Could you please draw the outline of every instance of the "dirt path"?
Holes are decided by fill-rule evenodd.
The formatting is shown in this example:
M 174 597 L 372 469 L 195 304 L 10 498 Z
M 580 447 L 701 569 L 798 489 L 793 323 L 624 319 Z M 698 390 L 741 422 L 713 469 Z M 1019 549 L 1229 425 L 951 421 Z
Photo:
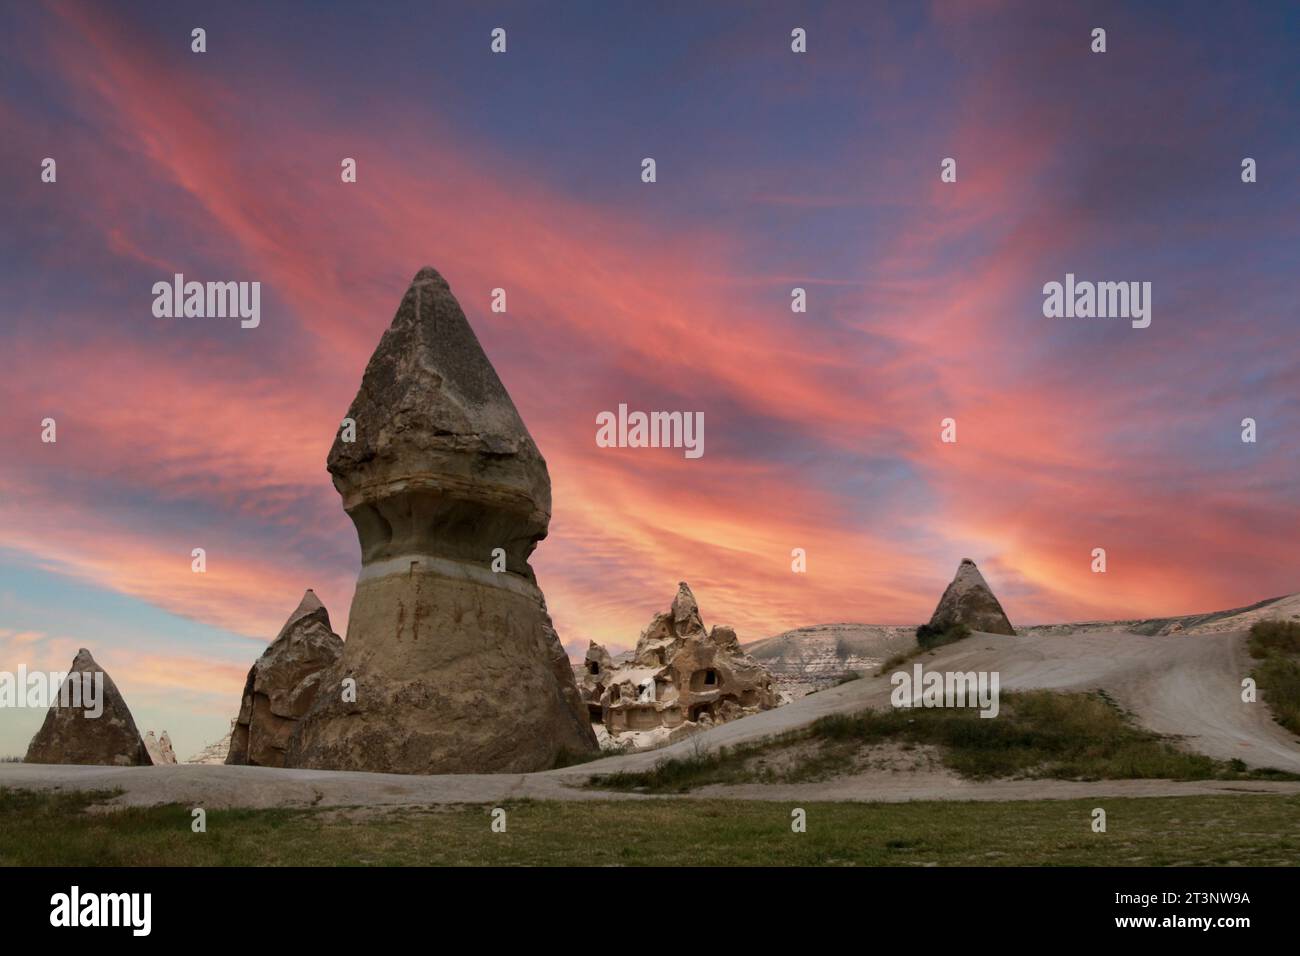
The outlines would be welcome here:
M 457 803 L 503 803 L 510 800 L 646 800 L 642 795 L 580 789 L 581 776 L 552 773 L 517 775 L 446 775 L 418 776 L 200 765 L 135 768 L 11 765 L 0 767 L 0 786 L 74 791 L 122 788 L 126 792 L 112 803 L 125 807 L 172 803 L 208 809 L 228 808 L 421 806 Z M 1155 780 L 1078 782 L 1074 781 L 1012 781 L 970 782 L 941 773 L 875 773 L 794 785 L 747 785 L 705 787 L 683 798 L 723 798 L 785 802 L 846 801 L 895 802 L 914 800 L 1023 800 L 1118 796 L 1172 796 L 1214 794 L 1300 793 L 1300 782 L 1165 781 Z
M 699 747 L 731 746 L 802 727 L 826 714 L 889 706 L 890 685 L 887 677 L 869 677 L 810 695 L 781 708 L 719 726 L 661 750 L 608 758 L 571 768 L 532 774 L 406 776 L 368 773 L 187 765 L 141 768 L 0 764 L 0 786 L 74 790 L 123 788 L 122 805 L 145 805 L 173 802 L 202 807 L 345 806 L 499 802 L 509 799 L 642 799 L 637 795 L 603 793 L 579 788 L 594 773 L 647 769 L 666 756 L 686 756 Z M 1125 633 L 1103 632 L 1042 637 L 1013 637 L 979 634 L 920 659 L 927 670 L 998 671 L 1002 689 L 1106 690 L 1144 726 L 1159 733 L 1180 735 L 1187 747 L 1220 759 L 1239 758 L 1252 767 L 1270 767 L 1300 773 L 1300 742 L 1273 722 L 1263 703 L 1247 704 L 1240 701 L 1240 681 L 1251 669 L 1241 632 L 1146 637 Z M 999 781 L 976 783 L 938 772 L 879 772 L 808 784 L 711 787 L 692 795 L 777 800 L 993 800 L 1066 799 L 1091 796 L 1160 796 L 1213 793 L 1300 792 L 1300 783 L 1132 781 Z

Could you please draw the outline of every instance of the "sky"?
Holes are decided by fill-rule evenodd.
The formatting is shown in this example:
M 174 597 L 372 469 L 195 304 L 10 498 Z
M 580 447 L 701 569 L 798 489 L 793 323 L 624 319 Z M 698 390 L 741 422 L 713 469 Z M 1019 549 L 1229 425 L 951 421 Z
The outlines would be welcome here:
M 325 470 L 325 457 L 367 362 L 416 271 L 431 264 L 446 277 L 550 467 L 554 517 L 532 561 L 565 647 L 580 657 L 590 639 L 624 649 L 687 580 L 708 624 L 732 624 L 744 642 L 816 622 L 921 623 L 964 557 L 975 559 L 1015 624 L 1170 615 L 1222 609 L 1300 590 L 1294 541 L 1300 500 L 1300 214 L 1300 7 L 1292 3 L 1039 4 L 980 0 L 921 3 L 426 3 L 2 3 L 0 14 L 0 670 L 65 668 L 87 646 L 122 690 L 142 731 L 168 729 L 182 760 L 225 732 L 249 668 L 310 586 L 342 635 L 360 559 L 356 536 Z M 178 272 L 195 281 L 260 281 L 262 321 L 154 317 L 152 286 Z M 1044 317 L 1043 286 L 1070 273 L 1082 280 L 1151 282 L 1152 321 Z M 596 414 L 618 408 L 703 413 L 706 452 L 596 446 Z M 22 754 L 43 712 L 0 709 L 0 754 Z M 1093 27 L 1107 29 L 1106 53 L 1091 52 Z M 490 310 L 492 289 L 507 290 L 507 312 Z M 1258 181 L 1242 183 L 1242 158 L 1256 160 Z M 807 53 L 791 52 L 793 28 L 806 30 Z M 343 158 L 356 159 L 357 182 L 341 182 Z M 807 290 L 807 312 L 791 311 L 793 288 Z M 506 53 L 489 49 L 495 27 L 506 29 Z M 206 30 L 206 53 L 191 52 L 193 28 Z M 791 571 L 793 548 L 807 551 L 806 573 Z M 643 158 L 655 158 L 656 182 L 641 181 Z M 1094 548 L 1106 549 L 1107 572 L 1092 572 Z M 956 159 L 957 182 L 939 178 L 946 157 Z M 56 420 L 57 442 L 41 441 L 44 418 Z M 41 181 L 44 158 L 56 159 L 56 182 Z M 1245 417 L 1256 420 L 1257 441 L 1241 441 Z

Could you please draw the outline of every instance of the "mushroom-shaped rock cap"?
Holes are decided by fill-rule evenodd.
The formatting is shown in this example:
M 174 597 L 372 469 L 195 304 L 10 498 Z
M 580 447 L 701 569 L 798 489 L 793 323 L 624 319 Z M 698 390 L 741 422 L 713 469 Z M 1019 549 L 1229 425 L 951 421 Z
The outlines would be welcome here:
M 485 541 L 512 549 L 507 541 L 527 541 L 510 563 L 517 564 L 546 532 L 550 514 L 550 486 L 545 462 L 446 282 L 436 270 L 426 267 L 416 275 L 368 364 L 347 416 L 355 422 L 355 441 L 345 441 L 349 430 L 340 428 L 328 457 L 328 468 L 361 537 L 364 562 L 403 553 L 442 553 L 460 537 L 476 556 Z

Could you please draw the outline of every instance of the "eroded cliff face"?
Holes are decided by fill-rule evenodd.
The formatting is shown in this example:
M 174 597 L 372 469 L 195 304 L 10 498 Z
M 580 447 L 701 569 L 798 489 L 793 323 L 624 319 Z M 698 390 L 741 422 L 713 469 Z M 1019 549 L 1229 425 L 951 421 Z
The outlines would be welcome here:
M 542 770 L 562 755 L 595 751 L 596 741 L 571 671 L 528 559 L 549 526 L 551 495 L 546 464 L 443 277 L 428 267 L 417 274 L 365 371 L 360 389 L 348 412 L 356 441 L 348 441 L 346 423 L 329 453 L 328 468 L 358 535 L 362 561 L 342 658 L 322 681 L 331 691 L 320 694 L 289 742 L 289 766 L 413 773 Z M 346 680 L 355 681 L 355 701 L 334 691 Z
M 836 623 L 802 627 L 745 645 L 745 650 L 771 672 L 783 695 L 791 699 L 831 686 L 856 675 L 873 673 L 886 659 L 915 647 L 915 626 Z
M 186 762 L 190 764 L 209 765 L 224 764 L 229 754 L 231 741 L 236 723 L 236 719 L 232 718 L 230 722 L 230 728 L 224 736 L 206 746 Z

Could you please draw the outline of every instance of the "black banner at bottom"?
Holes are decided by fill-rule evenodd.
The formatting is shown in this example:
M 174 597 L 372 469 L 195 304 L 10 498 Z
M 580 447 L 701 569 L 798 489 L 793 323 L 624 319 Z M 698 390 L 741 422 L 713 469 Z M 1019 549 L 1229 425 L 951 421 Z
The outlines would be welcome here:
M 469 927 L 484 942 L 533 941 L 539 933 L 610 932 L 612 922 L 628 919 L 627 934 L 660 933 L 653 925 L 670 915 L 675 934 L 698 921 L 702 933 L 728 913 L 749 914 L 765 926 L 820 933 L 834 926 L 870 922 L 873 941 L 917 942 L 918 938 L 998 931 L 1050 929 L 1065 940 L 1128 936 L 1185 940 L 1194 935 L 1227 940 L 1256 932 L 1279 933 L 1294 925 L 1294 869 L 1028 869 L 1004 868 L 968 869 L 652 869 L 78 869 L 44 868 L 0 870 L 0 914 L 7 937 L 58 937 L 74 931 L 106 940 L 159 940 L 213 943 L 285 936 L 299 942 L 374 941 L 394 933 L 415 933 L 440 924 Z

